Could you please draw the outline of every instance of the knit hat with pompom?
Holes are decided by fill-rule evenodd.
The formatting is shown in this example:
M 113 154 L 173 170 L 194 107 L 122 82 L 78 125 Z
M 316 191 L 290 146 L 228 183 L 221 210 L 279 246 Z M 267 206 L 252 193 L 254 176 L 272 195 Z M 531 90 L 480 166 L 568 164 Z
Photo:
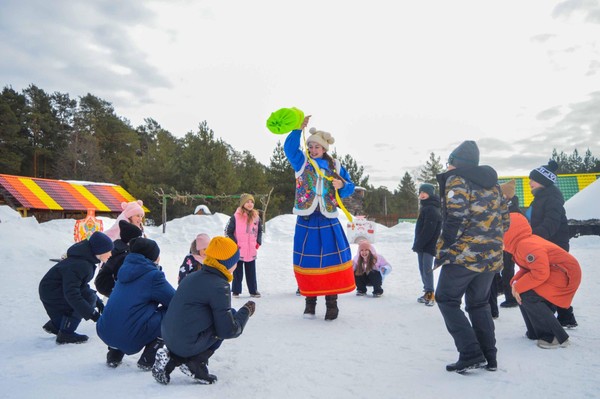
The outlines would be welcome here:
M 313 127 L 309 129 L 310 135 L 306 140 L 307 144 L 311 142 L 315 142 L 322 146 L 325 151 L 329 151 L 329 145 L 334 143 L 336 141 L 331 134 L 327 132 L 318 130 Z

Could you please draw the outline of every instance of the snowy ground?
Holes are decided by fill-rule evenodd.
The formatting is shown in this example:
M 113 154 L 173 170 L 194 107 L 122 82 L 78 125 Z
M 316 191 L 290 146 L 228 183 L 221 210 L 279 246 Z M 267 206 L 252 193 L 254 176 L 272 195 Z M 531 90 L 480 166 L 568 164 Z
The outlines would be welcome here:
M 596 263 L 600 247 L 600 236 L 572 239 L 572 252 L 582 264 L 583 281 L 574 302 L 579 328 L 569 331 L 571 344 L 567 349 L 543 350 L 524 337 L 525 328 L 518 309 L 501 309 L 496 325 L 499 371 L 478 370 L 465 375 L 445 372 L 445 364 L 457 360 L 457 353 L 437 307 L 428 308 L 416 302 L 422 288 L 414 255 L 411 251 L 414 225 L 403 223 L 389 229 L 379 224 L 375 247 L 395 267 L 384 283 L 385 294 L 382 298 L 357 297 L 352 293 L 339 297 L 340 317 L 332 322 L 324 322 L 324 300 L 319 299 L 316 320 L 302 319 L 304 300 L 295 295 L 296 286 L 291 267 L 292 238 L 295 216 L 281 216 L 267 222 L 265 238 L 257 261 L 259 290 L 264 296 L 256 300 L 257 309 L 240 338 L 226 342 L 210 361 L 209 370 L 220 378 L 217 384 L 209 386 L 198 385 L 176 370 L 169 386 L 158 385 L 150 374 L 136 369 L 137 356 L 127 356 L 120 367 L 112 370 L 105 365 L 106 347 L 97 336 L 93 322 L 83 322 L 78 331 L 91 336 L 87 344 L 57 346 L 53 337 L 40 328 L 48 320 L 37 294 L 38 282 L 52 264 L 48 259 L 60 256 L 73 242 L 73 220 L 60 220 L 39 224 L 32 218 L 22 219 L 6 206 L 0 206 L 0 268 L 4 277 L 0 282 L 0 318 L 2 326 L 0 345 L 0 398 L 165 398 L 289 398 L 503 398 L 591 398 L 600 396 L 600 312 L 598 308 L 600 285 L 600 269 Z M 170 282 L 176 287 L 177 270 L 196 234 L 221 235 L 228 216 L 218 214 L 207 216 L 189 216 L 169 222 L 163 235 L 161 227 L 147 228 L 148 237 L 156 240 L 161 248 L 161 263 Z M 248 300 L 246 291 L 233 304 L 237 309 Z M 104 218 L 104 225 L 109 228 L 114 221 Z

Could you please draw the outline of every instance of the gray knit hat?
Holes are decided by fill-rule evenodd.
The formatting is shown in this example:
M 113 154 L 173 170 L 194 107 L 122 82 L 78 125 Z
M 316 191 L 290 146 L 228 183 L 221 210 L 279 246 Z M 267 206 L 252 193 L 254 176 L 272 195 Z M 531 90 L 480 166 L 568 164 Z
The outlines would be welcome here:
M 453 166 L 458 167 L 479 166 L 479 150 L 477 144 L 471 140 L 467 140 L 460 144 L 450 155 L 448 159 L 448 163 Z
M 430 197 L 434 195 L 435 191 L 435 187 L 431 184 L 427 183 L 424 183 L 419 186 L 419 193 L 422 192 L 423 192 L 427 193 Z

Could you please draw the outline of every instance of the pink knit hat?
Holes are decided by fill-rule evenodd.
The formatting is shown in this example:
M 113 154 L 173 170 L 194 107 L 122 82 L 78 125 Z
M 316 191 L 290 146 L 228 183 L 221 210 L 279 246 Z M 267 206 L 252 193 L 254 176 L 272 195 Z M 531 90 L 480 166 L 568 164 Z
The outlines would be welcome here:
M 196 249 L 199 251 L 207 248 L 210 241 L 210 237 L 206 234 L 204 233 L 200 233 L 202 234 L 198 234 L 195 240 L 196 244 Z
M 121 207 L 123 210 L 122 214 L 124 215 L 126 219 L 128 219 L 136 215 L 140 215 L 140 213 L 144 217 L 145 213 L 142 207 L 143 205 L 143 201 L 141 200 L 137 200 L 137 201 L 126 203 L 128 202 L 123 202 L 121 203 Z

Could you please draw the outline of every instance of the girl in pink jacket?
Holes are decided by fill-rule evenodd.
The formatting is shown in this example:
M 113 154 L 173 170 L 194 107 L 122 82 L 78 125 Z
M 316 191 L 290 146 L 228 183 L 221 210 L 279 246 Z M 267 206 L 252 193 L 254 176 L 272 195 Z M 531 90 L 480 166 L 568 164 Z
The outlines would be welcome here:
M 257 289 L 256 266 L 256 261 L 257 251 L 262 243 L 262 223 L 259 216 L 258 211 L 254 209 L 254 197 L 250 194 L 242 194 L 240 198 L 240 205 L 230 219 L 226 227 L 225 234 L 236 242 L 240 251 L 240 256 L 237 267 L 233 273 L 232 292 L 232 297 L 239 297 L 242 291 L 242 281 L 244 277 L 244 270 L 246 273 L 246 284 L 251 297 L 257 298 L 261 296 Z
M 357 289 L 357 296 L 365 296 L 367 291 L 367 286 L 373 286 L 373 297 L 379 297 L 383 294 L 382 283 L 385 276 L 391 272 L 391 267 L 383 256 L 377 254 L 374 247 L 366 240 L 359 242 L 358 254 L 354 257 L 353 262 L 355 281 Z

